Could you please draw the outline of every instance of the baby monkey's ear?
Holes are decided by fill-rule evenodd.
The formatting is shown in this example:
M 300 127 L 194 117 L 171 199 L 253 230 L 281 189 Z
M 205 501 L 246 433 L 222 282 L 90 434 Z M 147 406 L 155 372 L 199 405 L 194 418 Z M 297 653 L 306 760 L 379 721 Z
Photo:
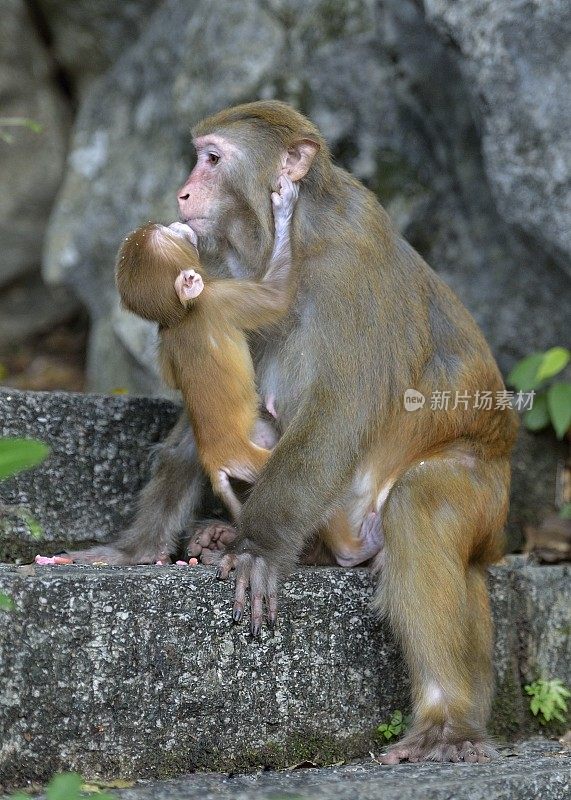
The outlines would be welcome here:
M 202 293 L 204 286 L 202 276 L 193 269 L 181 271 L 175 281 L 175 289 L 182 305 L 186 306 L 190 300 L 194 299 Z

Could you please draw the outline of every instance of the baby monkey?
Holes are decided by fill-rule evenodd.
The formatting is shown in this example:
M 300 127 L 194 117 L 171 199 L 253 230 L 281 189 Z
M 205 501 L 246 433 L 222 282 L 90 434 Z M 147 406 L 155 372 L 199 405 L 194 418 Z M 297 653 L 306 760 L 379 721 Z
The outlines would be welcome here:
M 275 231 L 274 245 L 266 272 L 261 281 L 211 278 L 201 265 L 196 247 L 196 233 L 187 225 L 175 222 L 167 228 L 154 222 L 139 228 L 127 237 L 119 251 L 116 270 L 117 286 L 124 306 L 133 313 L 159 324 L 161 370 L 166 383 L 181 391 L 193 430 L 199 457 L 215 491 L 227 506 L 235 522 L 239 520 L 241 504 L 230 483 L 232 477 L 252 484 L 270 456 L 271 450 L 255 443 L 252 438 L 258 418 L 258 399 L 255 386 L 255 376 L 246 334 L 278 322 L 287 312 L 293 295 L 291 223 L 299 188 L 288 176 L 281 176 L 278 192 L 271 193 Z M 361 563 L 379 550 L 378 536 L 354 536 L 344 513 L 336 512 L 329 527 L 320 537 L 343 565 Z M 347 563 L 347 553 L 352 555 L 351 564 Z

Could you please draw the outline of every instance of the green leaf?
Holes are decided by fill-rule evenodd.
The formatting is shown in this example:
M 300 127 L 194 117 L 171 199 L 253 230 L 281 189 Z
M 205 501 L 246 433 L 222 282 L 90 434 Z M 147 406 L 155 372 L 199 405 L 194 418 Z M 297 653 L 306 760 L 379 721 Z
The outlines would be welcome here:
M 46 800 L 80 800 L 80 793 L 83 780 L 80 775 L 75 773 L 66 773 L 54 776 L 50 782 L 46 790 Z
M 0 480 L 10 477 L 21 471 L 32 468 L 42 462 L 50 452 L 50 448 L 44 443 L 40 441 L 32 439 L 12 438 L 2 438 L 0 441 Z
M 547 398 L 546 394 L 539 394 L 535 396 L 532 408 L 523 415 L 524 423 L 527 429 L 533 431 L 538 431 L 543 429 L 549 425 L 551 421 L 547 403 Z
M 386 739 L 388 740 L 392 738 L 393 736 L 393 734 L 391 730 L 385 730 L 383 734 L 385 738 Z
M 507 377 L 506 382 L 520 391 L 528 391 L 535 388 L 539 385 L 540 381 L 537 376 L 538 371 L 543 361 L 544 354 L 540 353 L 533 353 L 516 364 Z
M 553 426 L 559 439 L 562 439 L 571 426 L 571 383 L 564 382 L 560 382 L 552 385 L 549 389 L 547 395 L 547 404 Z
M 0 611 L 14 611 L 14 603 L 11 597 L 0 591 Z
M 563 347 L 554 347 L 544 353 L 542 361 L 537 371 L 537 377 L 539 381 L 543 381 L 553 377 L 563 370 L 567 365 L 571 359 L 571 352 L 567 349 Z

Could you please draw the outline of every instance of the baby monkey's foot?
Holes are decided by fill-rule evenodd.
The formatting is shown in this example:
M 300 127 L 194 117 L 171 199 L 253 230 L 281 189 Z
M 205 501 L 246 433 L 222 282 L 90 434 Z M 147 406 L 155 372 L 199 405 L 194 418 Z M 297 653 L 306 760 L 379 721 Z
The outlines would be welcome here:
M 191 539 L 188 546 L 188 555 L 199 559 L 203 565 L 217 565 L 220 561 L 228 544 L 235 540 L 237 533 L 236 529 L 228 523 L 221 520 L 206 521 L 197 526 Z
M 198 242 L 197 235 L 193 229 L 188 224 L 180 222 L 174 222 L 167 227 L 169 231 L 176 236 L 188 240 L 196 249 L 198 246 Z
M 188 301 L 195 298 L 200 295 L 204 288 L 203 277 L 192 268 L 187 270 L 182 270 L 175 281 L 175 289 L 182 304 L 186 305 Z
M 299 184 L 293 182 L 289 176 L 285 175 L 281 175 L 279 179 L 279 188 L 277 192 L 273 192 L 271 196 L 274 216 L 276 225 L 289 222 L 293 213 L 299 194 Z

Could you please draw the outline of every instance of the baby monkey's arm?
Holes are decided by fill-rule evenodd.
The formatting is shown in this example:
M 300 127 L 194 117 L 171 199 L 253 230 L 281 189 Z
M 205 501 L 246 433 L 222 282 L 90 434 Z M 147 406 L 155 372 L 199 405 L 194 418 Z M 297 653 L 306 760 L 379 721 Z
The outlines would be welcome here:
M 231 279 L 225 280 L 213 280 L 205 285 L 211 300 L 220 305 L 220 313 L 233 320 L 236 325 L 243 330 L 255 330 L 275 322 L 286 312 L 290 302 L 291 290 L 290 272 L 292 263 L 291 228 L 293 213 L 300 189 L 286 176 L 281 176 L 279 184 L 279 192 L 274 192 L 271 196 L 274 214 L 275 238 L 271 258 L 265 275 L 260 282 Z M 202 281 L 199 274 L 190 270 L 184 270 L 177 279 L 176 286 L 178 295 L 184 305 L 193 297 L 197 297 L 203 289 Z

